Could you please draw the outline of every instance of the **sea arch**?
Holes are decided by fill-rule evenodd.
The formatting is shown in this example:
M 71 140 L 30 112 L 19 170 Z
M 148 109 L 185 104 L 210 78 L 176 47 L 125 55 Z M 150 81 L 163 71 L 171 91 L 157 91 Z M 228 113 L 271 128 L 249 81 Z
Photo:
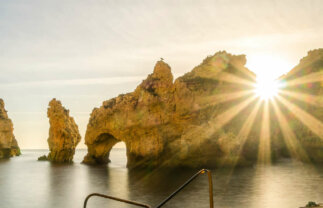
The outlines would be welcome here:
M 117 143 L 122 142 L 126 143 L 126 142 L 118 138 L 114 137 L 111 133 L 105 132 L 99 134 L 94 138 L 92 142 L 88 142 L 86 143 L 88 147 L 88 153 L 85 158 L 83 162 L 87 163 L 100 164 L 106 164 L 110 162 L 110 153 L 112 149 Z M 126 149 L 127 149 L 127 145 L 126 145 Z

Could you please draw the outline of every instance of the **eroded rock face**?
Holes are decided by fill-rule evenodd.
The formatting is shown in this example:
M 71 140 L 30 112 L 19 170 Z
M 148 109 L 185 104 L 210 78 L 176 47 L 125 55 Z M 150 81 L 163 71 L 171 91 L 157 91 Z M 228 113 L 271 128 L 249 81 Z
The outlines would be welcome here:
M 111 149 L 116 143 L 123 141 L 126 145 L 127 151 L 128 167 L 173 166 L 204 167 L 246 165 L 258 162 L 270 162 L 281 157 L 294 157 L 306 161 L 319 161 L 323 159 L 322 142 L 323 137 L 319 131 L 315 132 L 299 121 L 291 110 L 286 110 L 277 97 L 275 102 L 286 118 L 277 117 L 273 102 L 266 102 L 255 96 L 254 89 L 255 75 L 245 67 L 246 59 L 244 55 L 235 56 L 224 52 L 219 52 L 211 56 L 207 57 L 201 64 L 188 73 L 178 78 L 174 82 L 170 67 L 164 61 L 158 61 L 152 73 L 134 91 L 103 102 L 102 106 L 93 110 L 90 117 L 85 137 L 85 142 L 88 147 L 88 152 L 83 162 L 90 164 L 105 163 L 109 162 L 109 154 Z M 283 82 L 322 70 L 323 62 L 322 50 L 310 52 L 310 53 L 291 74 L 281 78 Z M 302 89 L 304 93 L 311 93 L 319 101 L 322 97 L 322 81 L 314 81 L 310 88 Z M 320 122 L 315 125 L 320 126 L 323 118 L 322 105 L 316 108 L 311 107 L 299 106 L 312 115 Z M 292 139 L 291 132 L 296 132 L 292 144 L 288 143 Z M 290 89 L 298 89 L 299 85 L 293 85 Z M 302 159 L 305 153 L 307 160 Z M 288 131 L 283 123 L 288 125 Z M 303 138 L 310 138 L 311 142 Z M 283 129 L 279 123 L 283 124 Z
M 54 99 L 49 102 L 49 107 L 47 113 L 49 120 L 50 125 L 48 143 L 50 151 L 49 155 L 47 156 L 47 160 L 54 162 L 72 162 L 75 151 L 76 145 L 80 142 L 81 138 L 78 128 L 73 118 L 69 114 L 69 110 L 65 109 L 62 105 L 60 101 Z M 40 158 L 44 161 L 44 156 Z
M 169 65 L 162 61 L 157 62 L 153 72 L 131 93 L 125 94 L 104 102 L 100 108 L 95 108 L 92 112 L 86 132 L 85 141 L 88 148 L 88 154 L 84 159 L 84 163 L 105 163 L 109 161 L 109 153 L 114 144 L 120 141 L 125 142 L 127 150 L 128 167 L 147 166 L 176 166 L 180 165 L 187 166 L 200 166 L 219 163 L 219 155 L 230 154 L 238 147 L 240 141 L 230 141 L 234 139 L 212 139 L 216 134 L 216 128 L 212 126 L 217 120 L 216 115 L 231 106 L 222 104 L 228 99 L 226 95 L 250 89 L 249 83 L 254 79 L 254 74 L 244 67 L 246 61 L 244 56 L 234 56 L 225 52 L 220 52 L 205 59 L 202 64 L 196 67 L 190 72 L 174 81 Z M 221 151 L 207 151 L 219 149 L 226 144 Z M 236 95 L 235 99 L 246 97 Z M 226 82 L 232 78 L 235 82 Z M 225 133 L 217 132 L 223 136 Z M 216 95 L 221 92 L 220 97 Z M 223 137 L 231 137 L 226 135 Z
M 282 113 L 287 120 L 290 128 L 294 135 L 294 137 L 290 137 L 290 141 L 285 141 L 287 148 L 291 146 L 288 151 L 292 155 L 294 155 L 304 161 L 315 162 L 323 162 L 323 49 L 317 49 L 308 52 L 307 56 L 301 59 L 298 65 L 285 75 L 280 78 L 286 85 L 280 94 L 280 98 L 277 99 L 277 105 L 283 109 L 287 109 L 286 111 L 282 110 Z
M 5 109 L 4 101 L 0 98 L 0 159 L 5 158 L 7 158 L 20 155 L 20 149 L 13 133 L 13 125 L 12 121 L 8 118 L 7 112 Z

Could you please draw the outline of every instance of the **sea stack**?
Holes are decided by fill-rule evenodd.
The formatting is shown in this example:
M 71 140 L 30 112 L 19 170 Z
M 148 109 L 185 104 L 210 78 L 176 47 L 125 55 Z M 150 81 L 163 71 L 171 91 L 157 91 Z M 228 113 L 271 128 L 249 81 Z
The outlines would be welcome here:
M 66 163 L 73 161 L 73 157 L 75 153 L 75 149 L 77 145 L 80 141 L 81 137 L 79 133 L 78 127 L 73 118 L 69 114 L 69 110 L 65 109 L 62 105 L 60 101 L 53 98 L 49 103 L 49 107 L 47 113 L 49 120 L 50 125 L 48 143 L 50 151 L 47 157 L 40 157 L 39 160 L 43 160 L 46 159 L 53 162 Z
M 3 100 L 1 98 L 0 101 L 0 159 L 7 158 L 20 155 L 20 149 L 13 133 L 13 124 L 11 120 L 9 118 L 5 109 L 5 105 Z

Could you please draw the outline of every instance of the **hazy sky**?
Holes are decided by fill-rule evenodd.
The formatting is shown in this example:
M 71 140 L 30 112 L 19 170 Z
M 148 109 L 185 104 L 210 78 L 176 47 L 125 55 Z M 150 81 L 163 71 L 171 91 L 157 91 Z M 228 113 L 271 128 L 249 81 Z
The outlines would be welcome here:
M 175 76 L 181 75 L 200 63 L 207 55 L 211 55 L 220 50 L 225 50 L 234 54 L 246 54 L 248 61 L 247 66 L 259 75 L 278 76 L 290 70 L 311 49 L 323 47 L 323 0 L 282 0 L 276 1 L 252 0 L 230 1 L 162 0 L 158 1 L 150 0 L 109 1 L 83 0 L 56 1 L 40 0 L 0 0 L 0 97 L 4 99 L 15 128 L 14 132 L 21 148 L 47 148 L 47 141 L 49 125 L 46 115 L 48 102 L 54 97 L 60 99 L 65 107 L 69 109 L 79 126 L 82 139 L 79 147 L 84 148 L 84 135 L 90 112 L 93 108 L 101 105 L 102 101 L 133 90 L 153 69 L 155 62 L 162 57 L 169 63 Z

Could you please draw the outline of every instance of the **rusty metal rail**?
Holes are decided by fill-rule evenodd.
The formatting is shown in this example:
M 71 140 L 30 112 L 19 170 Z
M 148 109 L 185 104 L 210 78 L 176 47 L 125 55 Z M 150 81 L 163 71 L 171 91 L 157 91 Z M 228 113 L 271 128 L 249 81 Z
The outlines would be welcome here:
M 181 186 L 175 191 L 165 199 L 158 205 L 154 208 L 159 208 L 163 206 L 164 205 L 189 184 L 200 175 L 207 173 L 208 177 L 209 191 L 209 200 L 210 208 L 214 208 L 213 195 L 213 185 L 211 171 L 207 169 L 202 169 L 195 174 Z M 151 207 L 152 206 L 141 203 L 133 201 L 123 199 L 106 195 L 101 194 L 97 193 L 93 193 L 89 195 L 88 195 L 85 200 L 84 203 L 84 208 L 86 208 L 88 200 L 93 196 L 96 196 L 110 199 L 129 204 L 135 205 L 140 207 L 151 208 Z
M 213 191 L 212 176 L 210 171 L 206 169 L 202 169 L 194 175 L 188 180 L 180 187 L 174 192 L 164 200 L 158 205 L 157 204 L 156 208 L 160 208 L 161 207 L 165 204 L 189 184 L 200 175 L 207 173 L 208 174 L 209 186 L 209 198 L 210 208 L 212 208 L 214 207 L 213 198 Z
M 84 202 L 84 206 L 82 207 L 86 208 L 88 200 L 93 196 L 96 196 L 110 199 L 121 202 L 134 205 L 141 207 L 147 208 L 151 208 L 150 206 L 145 204 L 133 201 L 123 199 L 115 197 L 110 196 L 97 193 L 93 193 L 89 195 L 88 195 L 85 200 Z

